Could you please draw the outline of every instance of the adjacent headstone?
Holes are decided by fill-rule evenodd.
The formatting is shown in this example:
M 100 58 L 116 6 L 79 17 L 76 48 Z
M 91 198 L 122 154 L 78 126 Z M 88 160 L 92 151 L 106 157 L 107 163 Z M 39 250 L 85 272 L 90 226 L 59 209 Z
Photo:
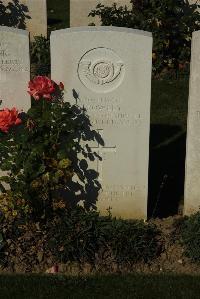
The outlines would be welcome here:
M 150 114 L 151 80 L 152 40 L 151 33 L 137 30 L 113 27 L 85 27 L 83 28 L 69 29 L 54 31 L 51 36 L 52 79 L 64 82 L 67 92 L 65 100 L 73 102 L 72 90 L 74 89 L 79 96 L 79 104 L 85 107 L 89 116 L 94 129 L 98 131 L 104 141 L 104 146 L 96 143 L 89 145 L 102 159 L 92 163 L 99 174 L 99 178 L 102 188 L 98 198 L 97 207 L 104 215 L 110 206 L 112 215 L 129 219 L 134 218 L 143 219 L 147 217 L 148 162 Z
M 28 17 L 25 18 L 25 24 L 26 28 L 30 33 L 30 38 L 32 41 L 34 36 L 47 36 L 47 7 L 46 0 L 17 0 L 19 4 L 26 6 L 24 7 L 24 9 L 22 5 L 21 12 L 21 13 Z M 15 4 L 13 0 L 1 0 L 3 4 L 7 5 L 9 2 L 12 3 L 14 8 Z M 19 10 L 17 11 L 15 12 L 19 14 L 19 16 L 16 15 L 15 18 L 18 18 L 20 15 Z M 12 10 L 12 15 L 14 12 L 14 10 Z
M 20 110 L 22 109 L 25 111 L 30 108 L 30 97 L 27 92 L 28 81 L 30 80 L 30 70 L 29 47 L 29 34 L 27 31 L 13 28 L 5 27 L 0 27 L 0 100 L 3 101 L 0 109 L 6 107 L 10 108 L 15 107 Z
M 198 31 L 193 33 L 192 41 L 191 58 L 190 76 L 189 99 L 188 116 L 187 137 L 186 158 L 185 181 L 184 209 L 184 214 L 189 215 L 198 211 L 200 207 L 200 95 L 200 35 L 200 31 Z
M 27 20 L 26 26 L 27 24 L 27 29 L 30 33 L 30 39 L 32 40 L 34 36 L 39 36 L 41 35 L 46 37 L 47 35 L 47 7 L 46 0 L 20 0 L 23 4 L 27 6 L 29 10 L 29 12 L 31 19 Z
M 88 17 L 88 15 L 91 11 L 92 10 L 96 8 L 97 4 L 101 3 L 103 5 L 107 6 L 111 6 L 114 2 L 119 6 L 124 6 L 131 7 L 130 0 L 80 0 L 70 0 L 70 27 L 74 27 L 87 26 L 91 23 L 95 23 L 95 25 L 100 25 L 100 21 L 99 17 Z

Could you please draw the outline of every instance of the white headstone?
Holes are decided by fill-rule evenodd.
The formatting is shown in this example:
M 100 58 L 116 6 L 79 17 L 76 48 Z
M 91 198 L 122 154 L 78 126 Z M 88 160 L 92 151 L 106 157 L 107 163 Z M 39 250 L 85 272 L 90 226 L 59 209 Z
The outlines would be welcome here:
M 187 135 L 186 158 L 185 181 L 184 209 L 184 214 L 189 215 L 198 211 L 200 207 L 200 31 L 198 31 L 193 33 L 192 42 L 191 56 L 190 77 L 189 97 L 188 118 Z
M 18 29 L 0 26 L 0 98 L 3 102 L 0 108 L 1 109 L 6 107 L 10 108 L 15 107 L 20 110 L 21 108 L 25 111 L 30 108 L 30 97 L 27 92 L 27 88 L 30 77 L 30 70 L 29 47 L 29 35 L 27 31 Z
M 34 36 L 39 36 L 41 35 L 46 37 L 47 35 L 47 7 L 46 0 L 20 0 L 23 4 L 27 6 L 29 10 L 29 14 L 31 18 L 32 19 L 27 20 L 26 26 L 27 24 L 27 29 L 30 33 L 30 36 L 31 40 L 32 40 Z
M 97 207 L 104 215 L 110 206 L 112 215 L 129 219 L 134 218 L 144 219 L 147 215 L 148 164 L 149 140 L 150 112 L 151 82 L 152 38 L 150 33 L 137 30 L 113 27 L 86 27 L 82 28 L 69 29 L 52 32 L 51 39 L 52 79 L 64 82 L 67 91 L 66 100 L 72 101 L 72 89 L 75 89 L 80 98 L 79 104 L 85 107 L 89 116 L 94 129 L 98 131 L 104 141 L 104 146 L 96 143 L 90 145 L 93 151 L 102 157 L 102 161 L 97 161 L 90 164 L 97 170 L 102 188 L 98 198 Z
M 98 16 L 93 18 L 94 17 L 88 17 L 88 15 L 92 10 L 96 8 L 97 4 L 101 3 L 103 5 L 107 6 L 111 6 L 114 2 L 119 6 L 125 6 L 131 7 L 130 2 L 130 0 L 70 0 L 70 27 L 74 27 L 87 26 L 91 23 L 95 23 L 95 25 L 100 25 L 100 20 Z
M 20 5 L 21 4 L 28 8 L 28 12 L 25 12 L 22 8 L 22 12 L 30 18 L 25 18 L 25 24 L 26 28 L 30 33 L 30 38 L 32 41 L 34 36 L 47 36 L 47 7 L 46 0 L 18 0 Z M 14 4 L 14 0 L 1 0 L 3 4 L 7 5 L 9 2 Z

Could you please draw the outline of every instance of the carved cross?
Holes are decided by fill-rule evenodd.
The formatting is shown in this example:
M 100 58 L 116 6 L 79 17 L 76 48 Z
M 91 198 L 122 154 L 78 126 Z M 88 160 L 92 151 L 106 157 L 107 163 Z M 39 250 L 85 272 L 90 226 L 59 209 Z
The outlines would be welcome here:
M 89 147 L 101 157 L 101 159 L 98 159 L 97 166 L 97 170 L 99 174 L 99 180 L 102 181 L 103 164 L 103 159 L 102 155 L 105 153 L 116 153 L 116 146 L 103 146 L 98 143 L 98 145 L 97 146 Z M 102 137 L 103 131 L 103 129 L 97 129 L 97 130 Z

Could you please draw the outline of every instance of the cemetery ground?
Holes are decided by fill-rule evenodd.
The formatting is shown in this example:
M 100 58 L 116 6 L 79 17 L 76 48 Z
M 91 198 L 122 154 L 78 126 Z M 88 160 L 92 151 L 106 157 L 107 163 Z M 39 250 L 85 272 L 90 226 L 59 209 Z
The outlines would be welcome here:
M 125 264 L 117 265 L 109 255 L 105 258 L 98 260 L 94 269 L 89 263 L 82 264 L 75 262 L 64 265 L 59 265 L 59 272 L 69 275 L 74 274 L 76 275 L 106 273 L 127 273 L 131 272 L 156 273 L 166 272 L 194 274 L 195 273 L 200 273 L 200 264 L 192 263 L 189 258 L 183 255 L 183 248 L 180 243 L 180 225 L 183 220 L 182 216 L 176 214 L 181 214 L 182 198 L 183 194 L 184 178 L 185 143 L 187 110 L 188 80 L 152 80 L 152 87 L 151 126 L 150 146 L 149 189 L 149 222 L 156 226 L 161 232 L 161 236 L 157 240 L 161 247 L 157 258 L 153 259 L 148 264 L 141 261 L 133 265 L 129 264 Z M 9 254 L 12 266 L 5 267 L 5 271 L 12 272 L 43 272 L 51 266 L 55 258 L 50 255 L 41 254 L 40 247 L 44 245 L 49 238 L 45 233 L 51 226 L 43 229 L 35 234 L 39 227 L 33 226 L 19 238 L 16 233 L 17 243 L 17 247 L 11 242 L 11 250 Z M 21 258 L 22 251 L 24 255 L 22 261 Z M 54 254 L 60 254 L 54 250 Z M 25 239 L 31 241 L 26 243 Z M 1 260 L 5 258 L 1 255 Z M 53 230 L 51 234 L 55 234 Z
M 2 298 L 52 298 L 56 297 L 63 298 L 95 298 L 155 298 L 159 297 L 170 298 L 199 298 L 199 276 L 192 276 L 194 273 L 200 275 L 200 267 L 198 263 L 193 262 L 183 254 L 184 249 L 180 241 L 180 224 L 184 221 L 183 217 L 176 214 L 182 214 L 184 183 L 185 148 L 188 94 L 188 80 L 152 80 L 151 120 L 150 147 L 149 184 L 149 194 L 148 207 L 149 223 L 154 225 L 162 232 L 157 240 L 160 247 L 158 256 L 149 263 L 139 262 L 135 264 L 116 264 L 110 256 L 97 262 L 95 270 L 89 263 L 81 264 L 73 261 L 67 265 L 59 264 L 59 272 L 70 276 L 52 275 L 14 275 L 1 274 L 0 283 L 0 291 Z M 37 231 L 39 227 L 32 227 L 31 231 L 26 231 L 22 237 L 16 236 L 15 240 L 7 240 L 10 247 L 8 254 L 12 265 L 4 269 L 5 272 L 43 272 L 55 262 L 54 257 L 41 253 L 40 246 L 47 243 L 48 237 L 45 230 L 41 233 Z M 58 29 L 66 26 L 69 20 L 67 14 L 62 13 L 67 9 L 68 2 L 59 0 L 54 1 L 48 0 L 49 29 Z M 0 254 L 0 261 L 4 260 L 4 256 Z M 111 275 L 104 276 L 110 272 L 115 275 Z M 71 273 L 77 277 L 71 278 Z M 133 272 L 139 272 L 136 274 L 129 274 Z M 186 277 L 185 273 L 191 275 Z M 24 242 L 25 239 L 30 241 Z

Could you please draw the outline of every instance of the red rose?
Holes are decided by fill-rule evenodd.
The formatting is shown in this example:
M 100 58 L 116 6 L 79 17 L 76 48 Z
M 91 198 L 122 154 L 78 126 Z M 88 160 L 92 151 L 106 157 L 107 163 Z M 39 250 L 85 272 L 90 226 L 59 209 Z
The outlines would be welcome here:
M 28 93 L 36 100 L 38 100 L 42 98 L 47 98 L 45 99 L 49 100 L 52 98 L 51 94 L 55 92 L 55 83 L 47 77 L 43 76 L 37 76 L 31 81 L 30 81 L 28 86 L 29 90 Z
M 10 111 L 7 107 L 6 109 L 0 110 L 0 130 L 7 133 L 9 129 L 11 126 L 20 124 L 22 122 L 18 115 L 19 114 L 17 109 L 16 108 L 12 108 Z

